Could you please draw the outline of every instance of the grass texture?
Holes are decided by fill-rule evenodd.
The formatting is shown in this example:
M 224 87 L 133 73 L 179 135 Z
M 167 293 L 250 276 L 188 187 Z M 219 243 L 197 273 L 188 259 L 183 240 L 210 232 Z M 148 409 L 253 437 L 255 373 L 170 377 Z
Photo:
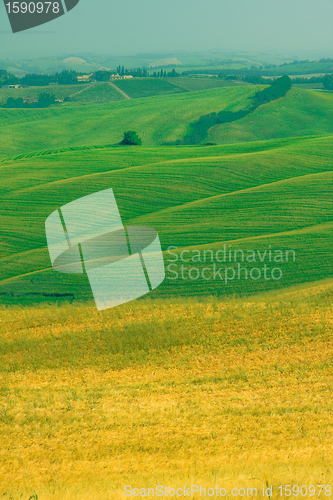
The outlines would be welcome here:
M 0 393 L 1 449 L 0 489 L 3 498 L 16 500 L 34 495 L 40 499 L 124 499 L 124 485 L 145 488 L 161 485 L 172 487 L 195 484 L 210 487 L 257 487 L 259 499 L 266 481 L 274 486 L 273 498 L 279 498 L 277 487 L 281 484 L 333 484 L 331 448 L 333 435 L 332 402 L 332 281 L 318 285 L 248 300 L 219 301 L 215 299 L 142 300 L 100 313 L 91 305 L 70 304 L 61 306 L 11 307 L 1 310 L 1 389 Z

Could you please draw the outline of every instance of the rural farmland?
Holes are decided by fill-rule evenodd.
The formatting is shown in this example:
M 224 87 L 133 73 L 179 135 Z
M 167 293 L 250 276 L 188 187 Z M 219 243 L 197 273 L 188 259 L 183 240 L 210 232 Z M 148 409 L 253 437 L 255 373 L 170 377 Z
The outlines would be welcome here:
M 75 90 L 69 102 L 43 109 L 0 109 L 0 167 L 2 176 L 0 210 L 1 389 L 0 393 L 1 447 L 0 490 L 3 498 L 66 499 L 123 499 L 125 485 L 221 485 L 228 491 L 234 486 L 257 488 L 261 499 L 263 485 L 273 485 L 276 499 L 279 484 L 332 484 L 332 328 L 333 267 L 332 254 L 333 218 L 332 180 L 333 136 L 333 93 L 293 88 L 283 97 L 263 104 L 241 119 L 212 126 L 200 144 L 182 146 L 181 141 L 195 120 L 215 112 L 247 110 L 263 85 L 228 85 L 211 88 L 207 84 L 180 77 L 177 82 L 143 79 L 115 82 L 131 99 L 125 99 L 109 83 L 55 87 L 58 99 Z M 45 238 L 45 220 L 55 209 L 81 197 L 112 187 L 124 226 L 152 226 L 159 233 L 166 272 L 163 284 L 144 298 L 100 313 L 96 310 L 87 275 L 59 274 L 52 268 Z M 126 130 L 136 130 L 143 146 L 119 145 Z M 259 276 L 252 270 L 265 267 L 268 274 Z

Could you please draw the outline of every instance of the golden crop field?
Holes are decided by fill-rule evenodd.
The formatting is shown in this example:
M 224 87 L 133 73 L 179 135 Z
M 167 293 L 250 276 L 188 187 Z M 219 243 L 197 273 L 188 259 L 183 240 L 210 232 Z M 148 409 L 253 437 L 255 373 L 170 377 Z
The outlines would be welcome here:
M 174 488 L 193 485 L 214 488 L 225 488 L 228 496 L 232 488 L 258 488 L 258 498 L 262 498 L 262 485 L 273 485 L 273 498 L 280 498 L 278 485 L 333 485 L 333 426 L 332 379 L 333 282 L 328 280 L 321 283 L 241 300 L 187 299 L 141 300 L 98 313 L 93 304 L 70 304 L 2 307 L 0 325 L 1 378 L 0 395 L 1 447 L 0 492 L 3 499 L 124 499 L 124 486 L 151 488 L 161 485 Z M 196 493 L 189 498 L 202 498 Z

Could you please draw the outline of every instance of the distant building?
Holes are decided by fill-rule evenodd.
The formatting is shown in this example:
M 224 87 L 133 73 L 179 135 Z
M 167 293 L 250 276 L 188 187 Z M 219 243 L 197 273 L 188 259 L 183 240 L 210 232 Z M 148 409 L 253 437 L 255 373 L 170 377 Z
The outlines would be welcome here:
M 111 80 L 113 79 L 117 80 L 126 79 L 130 79 L 134 77 L 131 75 L 126 75 L 112 74 L 110 78 Z
M 83 75 L 77 77 L 77 80 L 80 82 L 88 82 L 91 78 L 93 74 L 93 73 L 89 74 Z
M 3 85 L 2 88 L 7 89 L 15 89 L 22 88 L 22 86 L 18 84 L 16 85 Z

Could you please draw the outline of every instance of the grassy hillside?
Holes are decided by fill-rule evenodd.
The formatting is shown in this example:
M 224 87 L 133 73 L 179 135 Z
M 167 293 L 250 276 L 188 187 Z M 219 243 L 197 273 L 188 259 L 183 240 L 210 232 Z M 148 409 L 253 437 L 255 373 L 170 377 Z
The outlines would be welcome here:
M 214 89 L 175 95 L 167 95 L 95 105 L 75 106 L 85 99 L 90 100 L 95 96 L 96 100 L 123 99 L 123 96 L 107 83 L 97 87 L 91 86 L 73 97 L 73 105 L 46 109 L 14 110 L 0 109 L 0 152 L 2 157 L 30 151 L 50 149 L 59 147 L 113 144 L 120 141 L 125 130 L 134 129 L 138 132 L 146 146 L 170 143 L 183 137 L 187 130 L 189 123 L 208 113 L 224 110 L 236 111 L 248 107 L 252 96 L 261 86 L 243 86 Z M 309 91 L 293 88 L 286 97 L 262 106 L 253 113 L 238 121 L 213 127 L 203 141 L 222 144 L 308 135 L 329 134 L 333 132 L 333 94 Z
M 175 141 L 183 136 L 189 123 L 204 114 L 223 109 L 238 109 L 247 105 L 251 97 L 259 88 L 254 86 L 241 86 L 207 90 L 207 91 L 129 100 L 102 105 L 72 106 L 66 106 L 47 109 L 0 109 L 0 151 L 2 156 L 66 146 L 84 146 L 94 144 L 109 144 L 118 143 L 121 139 L 125 130 L 136 130 L 142 138 L 144 145 L 159 145 L 165 142 Z M 79 94 L 81 100 L 84 93 Z
M 331 447 L 333 426 L 332 413 L 332 309 L 333 287 L 332 282 L 283 294 L 242 301 L 193 300 L 141 301 L 98 313 L 93 306 L 72 305 L 1 309 L 0 344 L 1 365 L 0 418 L 1 422 L 0 489 L 3 498 L 74 499 L 124 499 L 124 486 L 147 488 L 161 484 L 173 488 L 200 484 L 207 488 L 224 487 L 228 496 L 232 488 L 256 488 L 260 500 L 263 485 L 273 485 L 273 498 L 288 498 L 279 496 L 278 485 L 331 485 L 333 480 Z M 233 492 L 233 498 L 244 498 Z
M 201 276 L 197 279 L 173 279 L 175 274 L 168 270 L 166 281 L 151 295 L 156 296 L 213 295 L 248 294 L 323 279 L 333 275 L 331 252 L 333 205 L 331 193 L 333 137 L 292 139 L 239 145 L 202 147 L 130 148 L 90 148 L 40 153 L 2 162 L 1 170 L 4 181 L 1 194 L 0 217 L 3 237 L 1 243 L 0 291 L 3 302 L 21 302 L 58 300 L 58 296 L 52 298 L 52 294 L 60 294 L 66 299 L 91 297 L 90 287 L 85 276 L 63 275 L 52 270 L 45 244 L 44 220 L 52 211 L 74 199 L 110 187 L 114 190 L 123 222 L 130 225 L 150 225 L 158 230 L 164 252 L 171 246 L 179 247 L 178 251 L 195 248 L 201 252 L 208 248 L 216 251 L 231 243 L 233 250 L 254 249 L 262 254 L 270 248 L 283 251 L 294 250 L 296 257 L 279 265 L 283 272 L 283 279 L 235 279 L 225 282 L 225 277 L 207 280 Z M 257 256 L 257 261 L 247 264 L 248 270 L 263 266 Z M 203 260 L 192 265 L 201 271 L 207 265 Z M 175 258 L 165 253 L 166 267 Z M 220 267 L 237 267 L 238 261 L 231 264 L 227 262 Z M 177 266 L 170 269 L 178 272 L 182 262 L 178 261 Z M 208 262 L 210 267 L 219 263 L 214 257 L 214 262 Z
M 83 104 L 89 104 L 106 103 L 123 100 L 124 98 L 120 93 L 107 82 L 102 82 L 98 83 L 93 83 L 89 85 L 82 91 L 71 95 L 71 99 L 70 103 Z
M 218 143 L 230 143 L 254 140 L 262 140 L 280 137 L 287 137 L 307 135 L 313 135 L 333 132 L 333 93 L 307 91 L 293 87 L 284 98 L 259 107 L 254 113 L 236 122 L 216 126 L 211 129 L 206 140 Z

